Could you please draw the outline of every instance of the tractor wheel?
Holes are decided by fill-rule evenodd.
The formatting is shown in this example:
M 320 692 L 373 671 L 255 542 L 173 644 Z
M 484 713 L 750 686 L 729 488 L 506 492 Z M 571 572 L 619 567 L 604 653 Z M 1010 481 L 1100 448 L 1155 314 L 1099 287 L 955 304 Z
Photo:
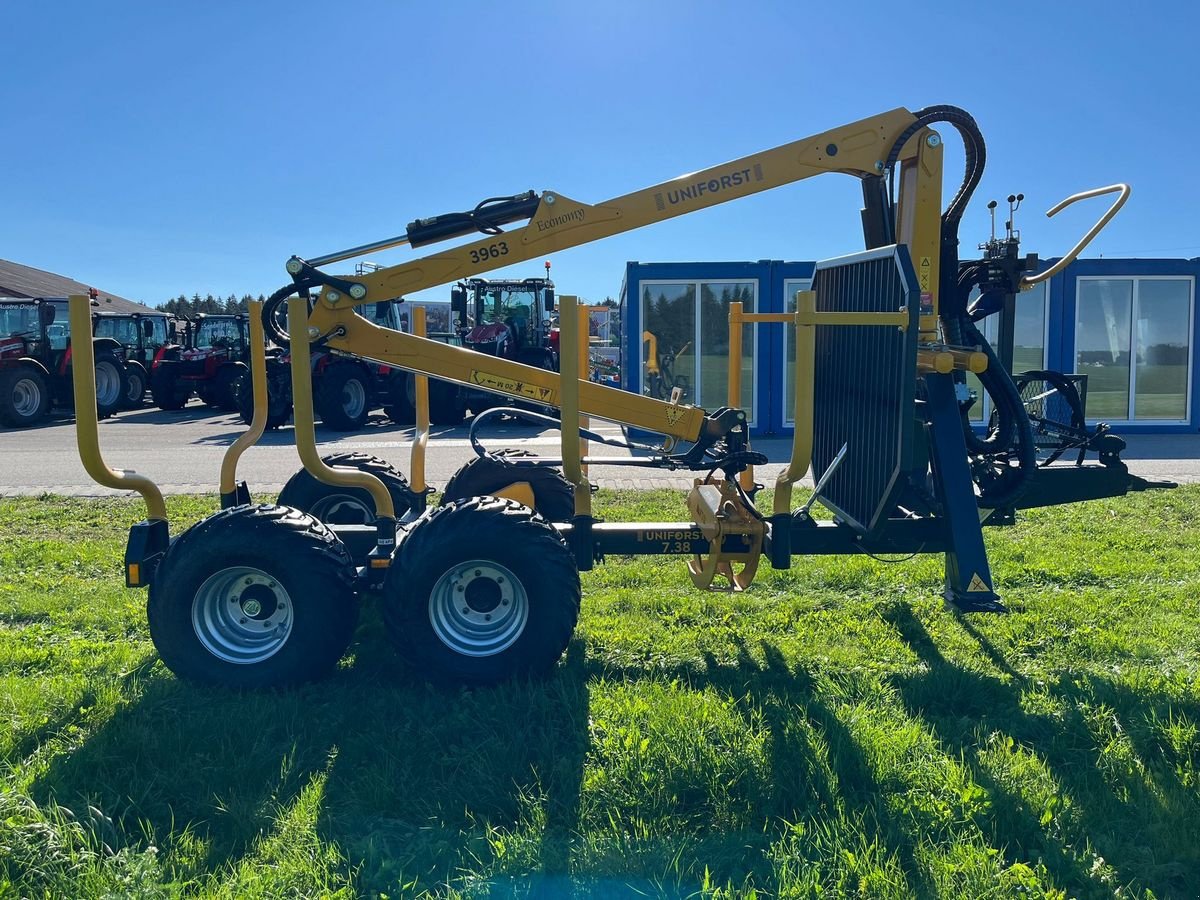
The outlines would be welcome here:
M 555 466 L 522 466 L 514 464 L 510 460 L 527 454 L 523 451 L 509 450 L 472 459 L 455 473 L 445 487 L 441 501 L 442 505 L 473 497 L 493 495 L 514 483 L 527 482 L 533 492 L 535 511 L 550 522 L 569 522 L 574 515 L 574 489 Z
M 218 409 L 236 411 L 239 407 L 238 400 L 241 380 L 249 378 L 249 371 L 241 365 L 226 365 L 218 370 L 211 391 L 213 405 Z
M 461 424 L 466 414 L 466 408 L 461 396 L 462 392 L 457 384 L 436 379 L 429 379 L 429 414 L 431 423 L 446 426 L 457 426 Z
M 365 424 L 369 412 L 370 382 L 364 369 L 355 363 L 346 361 L 330 364 L 321 376 L 315 392 L 315 406 L 325 425 L 339 431 L 351 431 L 359 429 Z
M 268 370 L 267 383 L 267 416 L 266 429 L 271 430 L 276 429 L 285 424 L 291 416 L 293 407 L 290 389 L 290 380 L 274 378 Z M 238 398 L 237 407 L 245 424 L 250 425 L 253 419 L 253 378 L 248 372 L 238 383 Z
M 96 389 L 97 412 L 100 419 L 112 416 L 122 407 L 128 394 L 128 380 L 127 371 L 123 361 L 110 351 L 102 351 L 96 354 L 94 362 Z
M 134 361 L 126 364 L 126 370 L 128 378 L 128 386 L 123 403 L 123 409 L 139 409 L 143 404 L 148 382 L 148 378 L 144 366 L 139 362 Z
M 388 418 L 395 424 L 408 426 L 415 424 L 415 376 L 408 372 L 400 372 L 391 382 L 388 393 L 388 405 L 384 406 L 384 411 Z
M 320 677 L 333 668 L 347 649 L 357 621 L 358 607 L 354 592 L 355 567 L 348 550 L 326 526 L 305 513 L 282 506 L 238 506 L 210 516 L 181 534 L 172 544 L 156 572 L 149 591 L 148 618 L 152 640 L 166 666 L 179 677 L 198 682 L 245 689 L 293 684 Z
M 487 685 L 516 676 L 543 674 L 552 668 L 565 651 L 578 617 L 582 589 L 573 556 L 553 527 L 526 507 L 512 501 L 479 496 L 439 508 L 417 522 L 402 541 L 385 583 L 383 613 L 389 634 L 405 659 L 420 673 L 436 678 Z
M 155 405 L 162 410 L 172 411 L 182 409 L 186 404 L 191 395 L 191 387 L 180 383 L 177 373 L 172 366 L 161 365 L 152 372 L 150 383 L 152 398 Z
M 289 479 L 279 496 L 279 503 L 305 512 L 326 524 L 372 524 L 375 520 L 375 504 L 366 489 L 338 487 L 320 482 L 303 468 Z M 342 453 L 324 457 L 323 461 L 328 465 L 357 469 L 376 475 L 384 482 L 392 499 L 398 520 L 418 503 L 402 474 L 384 460 L 364 453 Z
M 51 406 L 51 396 L 47 380 L 41 372 L 29 365 L 20 365 L 0 371 L 0 422 L 11 427 L 29 427 L 43 420 L 49 414 Z

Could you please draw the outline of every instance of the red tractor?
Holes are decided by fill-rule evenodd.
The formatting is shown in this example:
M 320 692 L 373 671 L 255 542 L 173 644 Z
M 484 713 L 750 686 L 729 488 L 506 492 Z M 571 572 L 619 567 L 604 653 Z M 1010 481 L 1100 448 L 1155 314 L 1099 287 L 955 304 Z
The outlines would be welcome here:
M 208 405 L 217 409 L 234 410 L 238 408 L 239 382 L 248 373 L 249 343 L 249 326 L 245 315 L 210 315 L 198 314 L 187 323 L 183 344 L 164 345 L 155 356 L 150 374 L 150 388 L 155 405 L 164 410 L 178 410 L 183 408 L 194 393 Z
M 0 298 L 0 422 L 11 427 L 29 427 L 44 420 L 54 406 L 72 408 L 74 403 L 71 339 L 66 298 Z M 93 342 L 98 414 L 102 418 L 111 416 L 120 408 L 129 388 L 123 345 L 110 338 L 98 337 Z

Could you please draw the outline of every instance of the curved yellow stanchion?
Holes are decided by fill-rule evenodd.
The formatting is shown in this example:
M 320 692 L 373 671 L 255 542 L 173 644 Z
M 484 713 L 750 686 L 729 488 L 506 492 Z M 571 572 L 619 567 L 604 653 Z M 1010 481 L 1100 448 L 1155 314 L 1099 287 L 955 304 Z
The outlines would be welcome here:
M 407 373 L 414 381 L 415 431 L 410 460 L 410 488 L 420 494 L 426 490 L 425 469 L 425 460 L 430 428 L 428 380 L 427 376 L 411 373 Z M 414 306 L 412 310 L 411 323 L 412 333 L 418 337 L 426 337 L 426 309 L 422 306 Z
M 253 402 L 253 417 L 249 428 L 228 448 L 223 458 L 220 477 L 220 493 L 223 507 L 236 505 L 237 495 L 236 471 L 238 462 L 245 451 L 256 444 L 264 434 L 268 416 L 265 345 L 265 336 L 261 316 L 263 303 L 259 301 L 248 301 L 250 345 L 250 376 L 252 380 Z
M 1107 211 L 1067 254 L 1054 265 L 1045 271 L 1035 275 L 1022 277 L 1020 289 L 1024 290 L 1049 279 L 1064 269 L 1079 256 L 1084 249 L 1118 212 L 1132 193 L 1129 184 L 1119 183 L 1113 185 L 1097 188 L 1072 195 L 1050 209 L 1046 214 L 1049 219 L 1067 207 L 1079 201 L 1116 192 L 1120 194 Z
M 77 444 L 81 460 L 87 473 L 98 483 L 106 487 L 137 491 L 146 503 L 148 520 L 167 522 L 167 515 L 163 495 L 153 481 L 130 470 L 114 470 L 104 462 L 99 446 L 98 423 L 90 299 L 82 295 L 73 295 L 68 298 L 69 321 L 72 337 L 72 364 L 75 404 Z
M 395 520 L 395 512 L 391 497 L 382 481 L 370 473 L 354 469 L 330 467 L 321 458 L 316 445 L 310 354 L 310 340 L 307 302 L 304 298 L 294 297 L 288 300 L 288 318 L 292 358 L 291 371 L 294 405 L 295 439 L 298 452 L 305 469 L 319 481 L 336 486 L 365 489 L 372 497 L 378 517 Z
M 578 430 L 580 420 L 579 395 L 580 355 L 578 350 L 580 339 L 579 306 L 578 297 L 563 295 L 560 299 L 560 365 L 561 393 L 560 397 L 561 447 L 564 478 L 574 486 L 575 516 L 591 517 L 591 495 L 590 484 L 582 469 L 580 444 L 581 440 Z

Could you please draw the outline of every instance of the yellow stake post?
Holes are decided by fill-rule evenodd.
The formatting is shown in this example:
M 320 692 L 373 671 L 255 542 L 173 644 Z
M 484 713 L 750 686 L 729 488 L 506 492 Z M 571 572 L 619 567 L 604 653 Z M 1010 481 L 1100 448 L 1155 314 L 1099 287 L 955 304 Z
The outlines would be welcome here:
M 429 410 L 428 377 L 414 373 L 408 373 L 414 380 L 415 430 L 414 439 L 411 451 L 410 472 L 410 486 L 416 493 L 422 493 L 426 490 L 425 471 L 425 459 L 430 427 Z M 422 338 L 426 336 L 426 309 L 422 306 L 414 306 L 412 310 L 411 322 L 412 334 Z
M 264 433 L 268 417 L 266 362 L 266 344 L 261 312 L 264 304 L 260 301 L 248 301 L 250 345 L 250 375 L 252 379 L 253 405 L 253 417 L 249 427 L 227 450 L 222 461 L 219 487 L 223 505 L 226 497 L 236 496 L 236 469 L 243 453 L 258 442 Z
M 591 516 L 591 495 L 590 484 L 582 471 L 580 447 L 580 437 L 577 424 L 580 420 L 579 387 L 580 361 L 578 352 L 571 352 L 572 348 L 579 348 L 579 302 L 576 296 L 561 296 L 560 301 L 560 387 L 561 449 L 564 477 L 574 486 L 575 516 Z

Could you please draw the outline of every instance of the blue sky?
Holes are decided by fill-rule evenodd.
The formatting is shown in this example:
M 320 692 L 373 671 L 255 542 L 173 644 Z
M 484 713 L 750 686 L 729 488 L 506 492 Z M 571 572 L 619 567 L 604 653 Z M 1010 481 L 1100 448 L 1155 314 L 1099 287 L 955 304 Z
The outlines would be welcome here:
M 595 202 L 899 106 L 955 103 L 974 113 L 988 141 L 989 166 L 961 232 L 967 248 L 987 236 L 986 200 L 1022 190 L 1028 198 L 1020 219 L 1027 251 L 1062 254 L 1101 210 L 1084 203 L 1049 221 L 1041 213 L 1068 193 L 1121 180 L 1133 183 L 1133 198 L 1088 255 L 1199 256 L 1200 78 L 1194 50 L 1200 18 L 1196 3 L 1119 3 L 883 4 L 867 0 L 830 7 L 797 2 L 414 3 L 398 2 L 180 2 L 6 3 L 0 12 L 6 47 L 0 93 L 6 135 L 1 145 L 0 257 L 55 271 L 153 305 L 178 294 L 268 293 L 287 282 L 283 262 L 399 234 L 413 218 L 469 208 L 485 197 L 535 188 Z M 596 301 L 618 292 L 626 260 L 813 259 L 850 252 L 860 247 L 858 182 L 832 174 L 553 256 L 558 290 Z M 372 259 L 387 264 L 412 257 L 395 250 Z M 956 156 L 948 153 L 947 181 L 957 183 Z M 513 269 L 516 274 L 541 274 L 536 260 Z

